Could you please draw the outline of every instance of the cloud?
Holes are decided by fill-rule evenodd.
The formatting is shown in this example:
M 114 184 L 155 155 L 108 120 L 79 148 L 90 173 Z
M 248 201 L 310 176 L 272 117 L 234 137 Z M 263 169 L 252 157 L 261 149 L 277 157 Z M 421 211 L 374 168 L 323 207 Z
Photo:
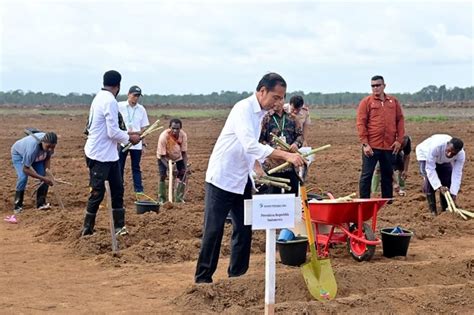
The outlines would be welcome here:
M 112 68 L 157 82 L 167 86 L 176 93 L 183 89 L 182 78 L 186 76 L 200 81 L 196 86 L 206 92 L 223 89 L 233 90 L 233 86 L 222 86 L 222 77 L 237 76 L 244 81 L 257 78 L 269 70 L 285 72 L 291 77 L 313 77 L 313 73 L 339 77 L 348 73 L 357 78 L 376 70 L 395 69 L 406 74 L 416 70 L 417 65 L 440 66 L 459 65 L 472 66 L 472 48 L 474 44 L 472 30 L 472 3 L 464 1 L 445 2 L 441 1 L 321 1 L 315 2 L 257 1 L 131 1 L 31 1 L 17 0 L 0 3 L 2 12 L 0 70 L 2 77 L 0 89 L 21 88 L 20 83 L 4 79 L 14 72 L 26 77 L 29 73 L 56 74 L 90 76 Z M 461 77 L 465 85 L 472 85 L 472 76 L 464 72 Z M 238 90 L 245 90 L 248 83 L 238 82 Z M 300 80 L 301 90 L 313 86 Z M 36 83 L 23 80 L 33 90 Z M 329 90 L 334 87 L 325 86 L 322 80 L 321 90 Z M 432 78 L 426 76 L 423 80 L 429 85 Z M 445 73 L 450 79 L 460 75 Z M 92 89 L 95 84 L 89 83 L 85 89 Z M 354 89 L 357 85 L 351 84 L 346 90 Z

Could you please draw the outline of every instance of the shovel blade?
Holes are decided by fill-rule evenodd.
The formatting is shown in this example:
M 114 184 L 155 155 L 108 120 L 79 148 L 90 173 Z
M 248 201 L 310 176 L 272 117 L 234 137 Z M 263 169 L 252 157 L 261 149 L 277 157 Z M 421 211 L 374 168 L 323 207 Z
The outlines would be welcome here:
M 311 295 L 316 299 L 320 301 L 327 301 L 335 298 L 337 293 L 337 285 L 331 265 L 329 259 L 311 259 L 310 261 L 302 265 L 301 269 L 304 279 L 309 290 Z

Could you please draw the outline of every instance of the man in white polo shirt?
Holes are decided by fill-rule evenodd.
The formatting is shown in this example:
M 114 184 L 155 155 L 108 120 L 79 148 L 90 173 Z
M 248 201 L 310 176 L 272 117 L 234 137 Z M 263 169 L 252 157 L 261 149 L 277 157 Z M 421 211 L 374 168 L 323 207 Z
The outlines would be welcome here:
M 228 277 L 235 277 L 245 274 L 249 265 L 252 234 L 251 226 L 244 226 L 244 199 L 252 199 L 252 185 L 249 175 L 253 168 L 258 175 L 263 175 L 263 171 L 260 163 L 268 157 L 283 159 L 299 167 L 304 165 L 304 159 L 298 154 L 274 149 L 270 146 L 261 144 L 258 141 L 261 131 L 262 120 L 268 110 L 274 107 L 276 103 L 282 101 L 286 92 L 286 82 L 281 76 L 275 73 L 267 73 L 260 81 L 257 86 L 256 91 L 252 96 L 240 101 L 234 105 L 218 138 L 210 158 L 205 181 L 205 209 L 202 242 L 195 274 L 195 283 L 211 283 L 213 275 L 217 267 L 225 221 L 229 210 L 232 219 L 233 231 L 230 264 L 228 268 Z
M 91 105 L 87 126 L 88 136 L 84 149 L 86 157 L 86 162 L 89 169 L 91 191 L 87 206 L 82 232 L 82 236 L 91 235 L 94 231 L 95 219 L 99 206 L 103 199 L 105 194 L 105 188 L 104 183 L 107 179 L 110 185 L 115 233 L 121 235 L 127 234 L 125 227 L 125 210 L 123 204 L 123 183 L 121 177 L 118 152 L 118 144 L 130 142 L 136 145 L 140 140 L 140 136 L 135 134 L 129 135 L 126 130 L 119 129 L 119 113 L 116 98 L 120 90 L 121 75 L 118 71 L 110 70 L 105 73 L 103 77 L 103 87 L 94 98 Z
M 130 87 L 127 100 L 118 103 L 119 109 L 129 134 L 136 134 L 140 135 L 149 124 L 149 122 L 146 110 L 138 101 L 143 91 L 137 86 L 135 85 Z M 134 191 L 136 195 L 136 199 L 139 200 L 144 194 L 144 190 L 142 182 L 142 177 L 140 165 L 142 154 L 142 148 L 147 145 L 142 141 L 133 146 L 128 151 L 122 152 L 121 147 L 119 152 L 122 181 L 123 181 L 127 155 L 130 154 Z
M 462 176 L 462 172 L 465 160 L 465 153 L 462 140 L 446 134 L 435 134 L 425 140 L 416 147 L 416 155 L 419 163 L 420 173 L 424 178 L 423 187 L 423 191 L 426 195 L 430 211 L 433 215 L 437 215 L 436 202 L 436 197 L 435 192 L 440 190 L 440 199 L 442 211 L 445 211 L 447 207 L 447 202 L 444 197 L 443 193 L 449 191 L 455 201 L 460 188 Z

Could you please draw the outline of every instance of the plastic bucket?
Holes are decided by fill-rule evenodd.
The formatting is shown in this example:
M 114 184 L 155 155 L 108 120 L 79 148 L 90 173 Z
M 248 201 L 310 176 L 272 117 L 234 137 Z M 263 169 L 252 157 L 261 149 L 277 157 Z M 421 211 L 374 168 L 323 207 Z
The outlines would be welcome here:
M 136 209 L 137 214 L 143 214 L 150 211 L 159 212 L 159 207 L 160 207 L 159 203 L 150 200 L 146 200 L 144 201 L 135 201 Z
M 277 247 L 280 255 L 281 263 L 286 265 L 293 266 L 299 266 L 304 263 L 305 263 L 306 259 L 306 255 L 308 247 L 308 239 L 305 237 L 299 236 L 290 241 L 277 241 Z
M 391 232 L 398 228 L 393 227 L 391 228 L 385 228 L 381 229 L 381 233 L 383 252 L 383 256 L 389 258 L 397 256 L 406 256 L 411 238 L 414 232 L 405 229 L 401 229 L 401 233 L 393 233 Z
M 279 234 L 278 239 L 278 241 L 283 241 L 281 242 L 290 241 L 296 238 L 294 234 L 291 230 L 287 229 L 282 229 Z

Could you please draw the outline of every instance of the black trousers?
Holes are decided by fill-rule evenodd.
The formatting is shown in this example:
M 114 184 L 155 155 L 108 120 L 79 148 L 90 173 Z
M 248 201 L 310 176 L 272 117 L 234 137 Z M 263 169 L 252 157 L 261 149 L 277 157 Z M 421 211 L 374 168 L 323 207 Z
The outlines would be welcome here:
M 168 175 L 170 179 L 171 177 L 172 179 L 173 174 L 167 174 L 168 170 L 168 165 L 163 163 L 160 158 L 157 160 L 158 166 L 158 168 L 160 176 L 160 182 L 164 182 L 167 176 Z M 186 166 L 183 159 L 175 162 L 176 163 L 176 167 L 178 172 L 177 177 L 180 180 L 182 180 L 186 172 Z
M 123 197 L 124 191 L 119 161 L 111 162 L 102 162 L 90 159 L 86 157 L 86 162 L 89 169 L 90 180 L 89 184 L 91 188 L 91 191 L 87 206 L 87 213 L 96 214 L 105 195 L 105 187 L 104 183 L 107 179 L 110 185 L 112 204 L 112 209 L 123 209 Z
M 440 181 L 442 186 L 451 187 L 452 167 L 451 163 L 446 163 L 440 164 L 436 163 L 436 172 Z M 422 191 L 427 194 L 431 194 L 435 192 L 428 179 L 426 171 L 426 161 L 419 161 L 420 173 L 424 178 L 423 184 Z
M 226 217 L 229 212 L 232 218 L 233 230 L 231 241 L 231 253 L 230 264 L 228 268 L 228 273 L 229 277 L 235 277 L 245 274 L 248 269 L 249 265 L 252 235 L 251 226 L 244 226 L 244 200 L 252 198 L 251 189 L 251 183 L 249 178 L 243 195 L 229 192 L 221 189 L 211 184 L 206 183 L 205 192 L 205 209 L 202 242 L 196 269 L 195 278 L 195 283 L 211 283 L 213 274 L 217 268 Z
M 371 188 L 371 183 L 374 170 L 378 160 L 380 165 L 381 177 L 381 186 L 382 198 L 392 198 L 393 196 L 392 178 L 393 172 L 393 168 L 392 164 L 393 162 L 394 156 L 391 150 L 385 150 L 373 149 L 374 156 L 369 157 L 365 156 L 362 151 L 362 167 L 359 184 L 359 192 L 360 198 L 370 198 Z

